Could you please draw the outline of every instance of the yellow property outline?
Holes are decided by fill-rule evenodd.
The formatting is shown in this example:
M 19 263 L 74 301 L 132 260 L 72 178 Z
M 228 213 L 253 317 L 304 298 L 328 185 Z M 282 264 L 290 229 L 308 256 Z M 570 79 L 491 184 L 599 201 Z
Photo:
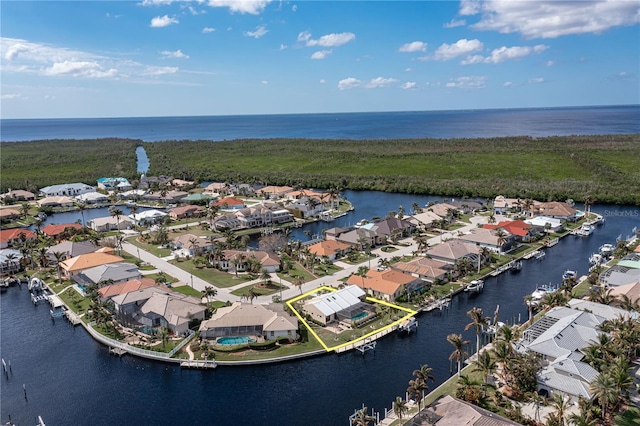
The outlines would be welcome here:
M 375 330 L 348 342 L 335 346 L 330 347 L 326 345 L 324 341 L 317 335 L 313 329 L 292 304 L 301 299 L 323 290 L 334 292 L 338 291 L 334 288 L 326 286 L 322 286 L 296 297 L 286 302 L 287 306 L 291 309 L 298 318 L 311 333 L 321 344 L 327 352 L 334 351 L 342 347 L 358 342 L 387 329 L 391 328 L 416 315 L 418 312 L 404 307 L 370 297 L 366 297 L 366 300 L 375 303 L 391 307 L 408 313 L 407 315 L 381 328 Z

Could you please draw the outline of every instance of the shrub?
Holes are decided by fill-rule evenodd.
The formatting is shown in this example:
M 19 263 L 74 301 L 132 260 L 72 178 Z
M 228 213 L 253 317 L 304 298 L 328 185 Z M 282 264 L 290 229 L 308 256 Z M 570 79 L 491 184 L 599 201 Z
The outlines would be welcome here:
M 276 340 L 271 340 L 264 342 L 260 343 L 256 342 L 249 343 L 249 348 L 255 350 L 265 350 L 263 351 L 275 349 L 276 345 Z

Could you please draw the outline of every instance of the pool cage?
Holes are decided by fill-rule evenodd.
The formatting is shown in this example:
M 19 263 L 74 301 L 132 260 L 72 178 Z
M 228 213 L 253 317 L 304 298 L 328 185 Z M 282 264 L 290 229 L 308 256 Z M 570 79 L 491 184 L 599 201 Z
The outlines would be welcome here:
M 361 321 L 365 319 L 375 313 L 375 307 L 369 304 L 362 302 L 356 304 L 340 311 L 336 313 L 338 321 L 346 323 L 351 324 L 355 321 Z

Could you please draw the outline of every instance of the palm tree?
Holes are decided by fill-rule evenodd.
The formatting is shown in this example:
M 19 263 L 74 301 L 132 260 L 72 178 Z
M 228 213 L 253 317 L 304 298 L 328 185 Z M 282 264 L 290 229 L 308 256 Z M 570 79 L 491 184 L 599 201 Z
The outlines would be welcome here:
M 261 269 L 260 278 L 264 287 L 268 286 L 271 281 L 271 275 L 266 268 L 263 268 Z
M 468 352 L 464 351 L 464 347 L 471 342 L 463 340 L 462 334 L 449 334 L 446 340 L 454 346 L 454 350 L 449 357 L 449 360 L 456 359 L 457 363 L 457 369 L 458 377 L 460 376 L 461 364 L 462 359 L 468 356 Z
M 602 417 L 606 419 L 607 408 L 613 407 L 618 400 L 619 395 L 615 385 L 615 381 L 608 373 L 604 372 L 598 375 L 590 385 L 590 391 L 594 399 L 600 403 L 602 410 Z
M 418 214 L 423 212 L 423 209 L 415 202 L 413 202 L 412 205 L 412 210 L 414 214 Z
M 398 396 L 394 402 L 393 405 L 393 409 L 394 413 L 398 419 L 402 419 L 404 414 L 408 411 L 408 407 L 406 406 L 406 402 L 402 398 Z
M 53 251 L 55 252 L 52 252 L 57 270 L 57 274 L 58 282 L 61 282 L 61 268 L 60 264 L 61 264 L 65 257 L 65 253 L 61 252 Z
M 301 276 L 297 276 L 294 278 L 293 285 L 298 287 L 300 290 L 300 294 L 302 294 L 302 285 L 303 285 L 305 281 L 303 277 Z
M 553 414 L 558 421 L 558 426 L 564 426 L 565 422 L 565 418 L 566 412 L 570 405 L 570 398 L 565 398 L 564 394 L 558 393 L 554 393 L 554 396 L 550 403 L 550 404 L 555 410 Z
M 426 365 L 421 365 L 419 369 L 414 370 L 412 374 L 418 379 L 422 380 L 426 382 L 428 380 L 435 381 L 435 379 L 431 374 L 433 371 L 433 369 L 429 367 L 429 366 L 425 364 Z
M 465 331 L 475 327 L 476 331 L 476 353 L 480 353 L 480 337 L 484 328 L 488 328 L 490 320 L 490 317 L 483 317 L 483 312 L 481 308 L 474 308 L 466 313 L 471 319 L 473 321 L 466 325 L 464 329 Z
M 202 291 L 201 292 L 202 297 L 206 297 L 207 299 L 207 307 L 211 312 L 211 298 L 216 296 L 217 294 L 217 289 L 211 286 L 206 286 L 204 290 Z
M 508 234 L 501 228 L 497 228 L 495 231 L 495 235 L 497 238 L 497 244 L 499 249 L 499 253 L 502 254 L 503 250 L 502 251 L 503 246 L 508 240 Z
M 117 223 L 117 229 L 119 233 L 119 223 L 120 219 L 123 214 L 122 210 L 116 206 L 110 206 L 108 210 L 111 217 L 115 218 Z
M 488 376 L 494 372 L 496 368 L 496 363 L 491 354 L 487 349 L 479 353 L 475 363 L 475 368 L 472 370 L 475 372 L 482 372 L 484 381 L 484 384 L 488 384 Z
M 77 203 L 77 207 L 80 213 L 82 218 L 82 223 L 84 229 L 86 226 L 84 212 L 86 209 L 86 205 L 85 203 L 80 201 L 80 202 Z
M 428 389 L 427 384 L 423 380 L 417 379 L 413 380 L 413 379 L 409 381 L 409 385 L 407 389 L 407 393 L 413 398 L 418 401 L 418 409 L 420 409 L 420 405 L 422 400 L 424 396 L 424 391 Z
M 352 420 L 352 425 L 355 426 L 368 426 L 370 422 L 377 420 L 372 416 L 368 414 L 368 408 L 364 406 L 361 410 L 357 410 L 356 414 Z
M 590 214 L 590 208 L 595 202 L 596 201 L 594 197 L 590 195 L 586 195 L 588 196 L 585 196 L 584 203 L 586 210 L 586 216 L 587 220 Z
M 568 417 L 568 421 L 570 425 L 577 426 L 595 426 L 599 423 L 596 419 L 592 418 L 588 412 L 579 411 L 581 412 L 575 412 L 571 413 Z

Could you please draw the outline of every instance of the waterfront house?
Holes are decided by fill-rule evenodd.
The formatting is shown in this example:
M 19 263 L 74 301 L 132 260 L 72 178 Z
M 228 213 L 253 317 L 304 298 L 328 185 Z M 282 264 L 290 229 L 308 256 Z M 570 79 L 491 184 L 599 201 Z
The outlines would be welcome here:
M 101 265 L 83 270 L 74 276 L 73 279 L 76 283 L 86 286 L 94 284 L 98 285 L 108 283 L 119 283 L 129 281 L 129 280 L 143 278 L 137 266 L 133 264 L 121 262 L 123 263 L 113 263 Z
M 18 219 L 23 214 L 18 210 L 10 208 L 2 208 L 4 209 L 0 209 L 0 219 L 2 223 L 6 223 L 11 222 Z
M 473 265 L 477 265 L 479 259 L 480 247 L 474 244 L 457 239 L 443 242 L 432 247 L 426 250 L 425 254 L 433 259 L 442 261 L 443 262 L 453 264 L 464 258 L 468 259 Z
M 132 224 L 131 219 L 127 216 L 121 216 L 118 218 L 110 216 L 105 217 L 95 218 L 88 222 L 88 226 L 92 229 L 97 232 L 105 232 L 113 230 L 123 230 L 131 228 Z
M 364 290 L 370 296 L 393 303 L 400 295 L 420 291 L 424 288 L 425 282 L 421 279 L 394 269 L 379 270 L 369 269 L 364 277 L 359 275 L 353 274 L 349 277 L 346 283 L 349 285 L 355 285 Z
M 147 193 L 141 197 L 143 200 L 154 203 L 159 203 L 170 204 L 179 202 L 183 198 L 189 195 L 189 193 L 184 191 L 172 190 L 167 191 L 158 191 Z
M 192 193 L 179 200 L 182 203 L 187 204 L 191 204 L 206 205 L 212 201 L 213 197 L 209 195 L 201 193 Z
M 180 257 L 187 257 L 185 256 L 193 257 L 202 253 L 210 251 L 215 247 L 215 243 L 210 238 L 202 236 L 197 236 L 193 234 L 182 234 L 182 235 L 175 237 L 171 242 L 170 246 L 173 251 L 178 251 L 177 255 Z
M 562 220 L 563 221 L 575 221 L 577 217 L 577 210 L 567 203 L 565 202 L 546 202 L 544 203 L 540 203 L 536 208 L 536 214 L 539 216 L 544 216 Z
M 419 412 L 416 417 L 412 420 L 412 424 L 417 424 L 441 426 L 517 426 L 521 423 L 514 422 L 495 413 L 479 407 L 471 403 L 461 400 L 450 395 L 444 395 L 437 400 L 428 408 Z
M 616 287 L 634 283 L 640 281 L 640 269 L 624 266 L 617 264 L 606 270 L 599 275 L 599 280 L 600 284 L 606 287 Z
M 502 221 L 496 224 L 485 224 L 481 227 L 485 229 L 502 229 L 512 235 L 515 241 L 522 242 L 529 242 L 539 236 L 539 228 L 535 228 L 531 225 L 521 220 L 516 220 L 512 221 Z
M 237 250 L 223 250 L 224 258 L 215 262 L 218 267 L 222 270 L 234 273 L 247 271 L 249 267 L 249 260 L 253 258 L 260 263 L 260 267 L 270 273 L 276 272 L 280 270 L 280 259 L 276 253 L 258 250 L 245 251 Z
M 241 228 L 241 223 L 239 219 L 232 213 L 228 213 L 222 215 L 218 217 L 214 220 L 214 228 L 217 229 L 232 229 L 232 230 Z
M 362 289 L 355 285 L 350 285 L 340 290 L 315 297 L 305 302 L 302 308 L 302 312 L 314 320 L 322 325 L 326 325 L 334 321 L 345 321 L 349 322 L 362 316 L 365 316 L 374 309 L 372 305 L 363 302 L 366 295 Z
M 73 199 L 68 196 L 49 196 L 36 201 L 36 202 L 39 207 L 53 207 L 51 208 L 60 207 L 72 207 L 74 204 Z
M 57 239 L 61 234 L 67 233 L 83 229 L 81 224 L 75 223 L 67 223 L 65 224 L 50 224 L 42 228 L 41 227 L 41 232 L 46 235 Z
M 145 190 L 167 186 L 171 182 L 173 178 L 168 176 L 162 175 L 156 177 L 152 176 L 146 176 L 144 173 L 140 178 L 138 186 L 138 189 Z
M 169 215 L 172 219 L 177 220 L 189 218 L 194 217 L 200 217 L 204 215 L 206 211 L 202 207 L 195 205 L 186 205 L 184 206 L 176 207 L 169 210 Z
M 121 199 L 135 200 L 139 200 L 146 194 L 146 190 L 136 189 L 135 189 L 123 192 L 117 194 L 117 197 Z
M 324 204 L 319 201 L 315 198 L 311 197 L 302 197 L 291 202 L 285 205 L 285 207 L 294 217 L 303 219 L 308 218 L 319 216 L 325 209 Z
M 502 195 L 497 195 L 493 201 L 493 209 L 495 214 L 504 215 L 510 212 L 510 210 L 521 210 L 524 204 L 522 200 L 515 198 L 507 198 Z
M 325 240 L 308 246 L 309 251 L 314 254 L 322 258 L 325 257 L 331 261 L 333 261 L 337 258 L 341 257 L 352 249 L 350 245 L 333 240 Z
M 266 340 L 272 340 L 281 337 L 287 337 L 295 340 L 298 327 L 298 319 L 285 312 L 281 304 L 257 305 L 236 302 L 230 306 L 218 308 L 211 318 L 202 322 L 199 329 L 201 337 L 205 339 L 215 339 L 219 337 L 261 337 Z
M 164 212 L 156 209 L 152 209 L 137 213 L 133 215 L 128 216 L 134 224 L 142 226 L 145 225 L 149 225 L 160 222 L 168 215 Z
M 421 212 L 405 218 L 410 222 L 416 227 L 421 227 L 425 229 L 433 228 L 438 221 L 441 220 L 440 216 L 429 210 Z
M 285 223 L 292 220 L 292 216 L 289 211 L 284 209 L 272 210 L 261 204 L 250 207 L 241 208 L 233 213 L 235 217 L 239 222 L 241 228 L 251 228 L 261 226 Z
M 449 204 L 465 214 L 473 213 L 478 211 L 482 211 L 486 210 L 486 206 L 480 202 L 463 199 L 461 200 L 453 200 L 447 203 Z
M 336 227 L 328 229 L 324 232 L 324 233 L 326 240 L 337 240 L 337 236 L 338 237 L 342 234 L 347 232 L 351 230 L 353 228 L 347 228 Z
M 1 250 L 0 251 L 0 276 L 5 276 L 14 274 L 20 271 L 22 267 L 21 262 L 23 256 L 21 252 L 14 249 L 6 248 Z
M 258 195 L 268 199 L 275 199 L 284 197 L 289 192 L 293 191 L 293 188 L 289 186 L 267 186 L 260 189 L 256 190 L 256 195 Z
M 37 240 L 37 235 L 31 231 L 27 229 L 21 228 L 13 228 L 11 229 L 6 229 L 0 230 L 0 249 L 17 246 L 28 240 Z
M 131 184 L 126 178 L 120 177 L 102 177 L 97 180 L 97 184 L 98 188 L 107 191 L 115 191 L 119 192 L 131 190 L 132 188 Z
M 399 262 L 392 265 L 392 268 L 412 275 L 432 284 L 437 281 L 443 283 L 447 281 L 449 275 L 453 270 L 453 266 L 449 263 L 425 257 L 417 257 L 408 262 Z
M 204 193 L 215 197 L 224 196 L 232 194 L 231 187 L 228 183 L 222 182 L 212 182 L 204 188 Z
M 103 252 L 98 251 L 90 253 L 84 254 L 66 260 L 60 263 L 60 266 L 63 272 L 63 277 L 66 279 L 72 279 L 74 276 L 87 269 L 102 265 L 122 262 L 125 260 L 119 256 Z
M 86 193 L 75 197 L 76 202 L 81 202 L 87 204 L 94 204 L 105 203 L 110 199 L 105 195 L 99 192 L 89 192 L 91 193 Z
M 87 185 L 83 183 L 71 183 L 67 184 L 61 184 L 49 186 L 40 189 L 40 195 L 43 197 L 50 197 L 61 196 L 74 197 L 83 194 L 97 191 L 94 187 Z
M 380 243 L 381 241 L 375 231 L 371 229 L 374 224 L 367 224 L 365 226 L 341 233 L 335 237 L 335 240 L 349 245 L 359 250 L 363 250 L 367 247 L 374 247 Z
M 54 261 L 55 258 L 53 254 L 54 252 L 62 253 L 64 256 L 62 260 L 64 260 L 84 254 L 92 253 L 101 248 L 93 244 L 92 242 L 88 241 L 72 242 L 74 241 L 64 241 L 56 245 L 52 246 L 47 249 L 47 256 L 50 261 Z
M 175 178 L 171 181 L 171 185 L 175 188 L 179 188 L 190 187 L 194 186 L 197 182 L 180 179 Z
M 487 248 L 496 253 L 501 254 L 510 250 L 515 246 L 515 239 L 513 235 L 505 231 L 502 239 L 497 234 L 496 230 L 481 228 L 473 228 L 467 233 L 457 236 L 459 240 Z
M 233 197 L 225 197 L 213 203 L 211 205 L 219 208 L 223 210 L 236 210 L 241 209 L 246 207 L 245 203 L 243 200 Z
M 562 230 L 564 226 L 560 219 L 544 216 L 537 216 L 532 218 L 531 218 L 524 221 L 525 223 L 530 225 L 535 228 L 534 232 L 547 232 L 545 231 L 554 232 L 558 232 Z
M 451 222 L 455 220 L 454 216 L 454 212 L 458 210 L 457 207 L 450 204 L 444 203 L 437 203 L 426 207 L 426 210 L 434 213 L 440 217 L 441 219 L 445 219 Z
M 187 331 L 192 320 L 204 320 L 206 307 L 200 303 L 199 299 L 159 287 L 149 287 L 112 297 L 116 312 L 124 323 L 131 324 L 135 327 L 161 327 L 167 329 L 176 335 L 184 335 Z
M 4 194 L 0 194 L 0 198 L 6 201 L 10 200 L 9 199 L 17 201 L 34 201 L 36 198 L 35 194 L 31 192 L 23 190 L 10 190 Z
M 392 240 L 395 238 L 401 238 L 410 235 L 415 230 L 415 226 L 410 221 L 394 217 L 384 219 L 374 222 L 371 228 L 376 234 L 378 240 L 384 243 L 388 240 Z
M 639 281 L 619 286 L 611 288 L 610 294 L 615 297 L 620 297 L 625 294 L 632 302 L 640 303 L 640 279 Z
M 104 286 L 98 289 L 98 292 L 102 300 L 106 300 L 119 295 L 140 290 L 145 288 L 154 287 L 163 288 L 151 278 L 143 277 L 133 279 L 123 282 Z

